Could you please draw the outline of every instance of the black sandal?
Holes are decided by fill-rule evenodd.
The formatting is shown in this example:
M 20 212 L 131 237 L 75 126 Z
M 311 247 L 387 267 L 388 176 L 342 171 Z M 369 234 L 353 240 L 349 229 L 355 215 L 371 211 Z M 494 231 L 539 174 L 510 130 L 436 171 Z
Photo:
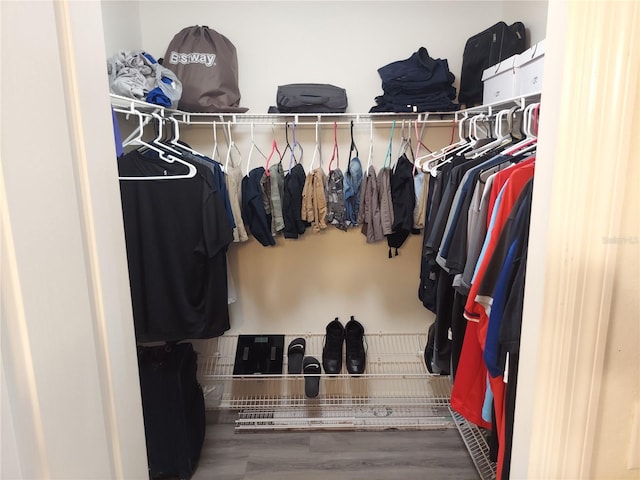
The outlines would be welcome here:
M 305 355 L 306 342 L 304 338 L 296 338 L 292 340 L 288 347 L 287 353 L 288 361 L 288 374 L 302 374 L 303 363 L 304 353 Z
M 314 357 L 304 357 L 303 368 L 305 379 L 305 395 L 310 398 L 313 398 L 317 396 L 319 392 L 319 388 L 321 369 L 320 362 Z

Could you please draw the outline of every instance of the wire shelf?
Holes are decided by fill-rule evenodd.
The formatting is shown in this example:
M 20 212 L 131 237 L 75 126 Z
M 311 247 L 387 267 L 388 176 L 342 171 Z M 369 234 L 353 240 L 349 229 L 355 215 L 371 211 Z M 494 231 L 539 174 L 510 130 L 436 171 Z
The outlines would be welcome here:
M 240 412 L 236 421 L 236 431 L 281 430 L 372 430 L 405 429 L 421 430 L 430 429 L 453 428 L 454 423 L 446 407 L 401 407 L 388 405 L 368 406 L 356 405 L 350 406 L 344 405 L 327 410 L 316 406 L 303 406 L 295 408 L 283 408 L 275 410 L 249 410 Z
M 486 438 L 479 427 L 468 422 L 464 417 L 450 409 L 451 415 L 480 476 L 481 480 L 494 480 L 496 477 L 496 464 L 489 459 L 489 449 Z
M 232 409 L 279 408 L 308 405 L 311 400 L 319 407 L 330 408 L 347 404 L 371 406 L 387 404 L 421 406 L 448 406 L 451 386 L 448 377 L 429 374 L 424 363 L 423 351 L 427 335 L 417 334 L 368 334 L 366 338 L 367 348 L 367 361 L 365 373 L 354 377 L 345 373 L 333 376 L 320 374 L 320 394 L 314 399 L 307 399 L 304 392 L 305 379 L 303 375 L 253 375 L 243 376 L 233 375 L 233 367 L 238 336 L 227 335 L 210 342 L 200 351 L 199 370 L 200 381 L 203 386 L 207 409 Z M 306 341 L 306 354 L 321 359 L 324 335 L 320 334 L 301 335 Z M 297 336 L 285 336 L 285 351 L 287 345 Z M 287 372 L 287 357 L 284 353 L 283 372 Z
M 120 109 L 136 110 L 143 112 L 156 112 L 163 116 L 171 116 L 180 122 L 190 125 L 212 125 L 216 122 L 221 123 L 229 122 L 235 125 L 263 125 L 267 126 L 282 125 L 293 122 L 302 126 L 312 126 L 316 123 L 323 125 L 331 125 L 335 123 L 342 126 L 349 126 L 352 122 L 356 124 L 368 124 L 372 122 L 379 125 L 391 125 L 395 122 L 405 120 L 413 120 L 419 123 L 427 123 L 432 126 L 450 126 L 462 118 L 482 113 L 490 116 L 497 111 L 510 108 L 515 105 L 522 107 L 534 101 L 539 101 L 541 95 L 540 91 L 489 104 L 472 107 L 455 111 L 444 112 L 396 113 L 391 112 L 369 113 L 279 113 L 275 114 L 263 113 L 207 113 L 189 112 L 168 108 L 141 100 L 118 95 L 110 94 L 111 104 Z
M 356 124 L 368 124 L 372 122 L 381 125 L 390 125 L 394 122 L 411 119 L 420 123 L 428 123 L 432 125 L 451 125 L 457 111 L 443 112 L 409 112 L 347 113 L 255 113 L 251 112 L 241 113 L 218 113 L 190 112 L 168 108 L 141 100 L 114 94 L 110 94 L 111 104 L 121 110 L 126 109 L 130 110 L 136 109 L 142 112 L 157 112 L 162 116 L 172 116 L 182 123 L 190 125 L 211 125 L 215 122 L 222 123 L 230 122 L 235 125 L 284 125 L 293 122 L 302 126 L 307 125 L 312 126 L 316 123 L 323 125 L 331 125 L 335 123 L 342 126 L 349 126 L 352 122 Z

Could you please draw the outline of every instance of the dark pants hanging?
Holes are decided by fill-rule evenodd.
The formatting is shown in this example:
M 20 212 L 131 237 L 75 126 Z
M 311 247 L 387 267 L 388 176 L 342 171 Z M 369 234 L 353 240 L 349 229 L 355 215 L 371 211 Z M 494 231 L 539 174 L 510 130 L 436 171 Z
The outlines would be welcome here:
M 491 410 L 492 414 L 491 422 L 492 426 L 491 430 L 488 437 L 487 441 L 489 449 L 489 458 L 492 462 L 496 463 L 498 461 L 499 449 L 499 441 L 497 421 L 494 407 L 492 402 Z
M 519 357 L 519 353 L 515 352 L 511 352 L 509 356 L 509 362 L 508 366 L 509 372 L 505 396 L 505 423 L 504 456 L 502 474 L 502 480 L 508 480 L 510 473 L 510 465 L 511 459 L 514 421 L 517 381 Z
M 451 353 L 452 373 L 455 379 L 455 376 L 462 348 L 467 322 L 463 315 L 465 305 L 467 300 L 467 296 L 456 291 L 454 296 L 452 312 L 451 331 L 452 329 Z
M 449 373 L 451 368 L 451 341 L 448 334 L 452 324 L 452 312 L 454 296 L 453 277 L 443 270 L 439 272 L 437 289 L 436 308 L 437 312 L 436 317 L 435 341 L 434 350 L 435 362 L 437 366 L 441 371 Z

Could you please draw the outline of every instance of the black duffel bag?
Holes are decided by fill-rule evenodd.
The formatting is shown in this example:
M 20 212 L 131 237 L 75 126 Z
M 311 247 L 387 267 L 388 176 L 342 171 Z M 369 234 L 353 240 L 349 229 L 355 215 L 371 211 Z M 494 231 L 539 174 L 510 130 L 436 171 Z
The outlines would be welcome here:
M 289 113 L 344 113 L 347 108 L 347 97 L 345 89 L 329 84 L 303 83 L 297 84 L 290 84 L 278 86 L 276 100 L 277 108 L 270 107 L 270 112 Z

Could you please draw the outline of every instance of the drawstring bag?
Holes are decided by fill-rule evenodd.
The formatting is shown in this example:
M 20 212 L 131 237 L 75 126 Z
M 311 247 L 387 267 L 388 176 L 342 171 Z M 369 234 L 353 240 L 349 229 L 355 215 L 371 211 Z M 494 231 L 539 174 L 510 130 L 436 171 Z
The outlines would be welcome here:
M 238 84 L 238 65 L 236 48 L 227 37 L 206 26 L 197 25 L 185 28 L 175 35 L 169 44 L 162 64 L 175 73 L 182 83 L 182 96 L 178 105 L 179 109 L 189 112 L 211 112 L 242 113 L 249 109 L 239 107 L 241 97 Z

